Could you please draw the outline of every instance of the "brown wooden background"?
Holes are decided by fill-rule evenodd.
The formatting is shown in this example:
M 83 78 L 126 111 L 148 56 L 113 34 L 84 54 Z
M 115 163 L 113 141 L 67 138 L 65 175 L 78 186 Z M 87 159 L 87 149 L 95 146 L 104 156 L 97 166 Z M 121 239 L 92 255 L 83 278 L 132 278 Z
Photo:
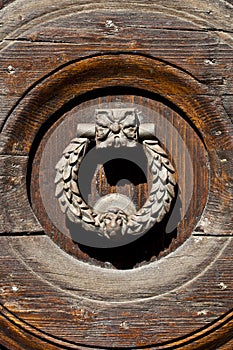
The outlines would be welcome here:
M 0 37 L 1 41 L 0 62 L 0 131 L 0 249 L 1 253 L 0 306 L 1 344 L 10 349 L 81 349 L 86 348 L 173 349 L 232 349 L 232 302 L 233 298 L 232 243 L 233 194 L 232 189 L 233 160 L 232 129 L 233 66 L 232 13 L 232 2 L 224 0 L 200 1 L 169 0 L 147 1 L 122 1 L 63 0 L 58 2 L 43 0 L 38 3 L 31 0 L 17 0 L 0 2 Z M 64 117 L 72 127 L 67 129 L 67 142 L 74 131 L 75 116 L 82 120 L 78 111 L 104 103 L 115 102 L 117 95 L 122 102 L 136 102 L 140 106 L 149 106 L 159 112 L 161 123 L 172 122 L 187 144 L 194 166 L 194 192 L 187 215 L 177 229 L 177 233 L 165 242 L 161 239 L 152 244 L 150 239 L 136 249 L 130 260 L 127 250 L 112 260 L 112 265 L 101 268 L 110 257 L 79 247 L 55 230 L 39 203 L 36 170 L 45 141 L 51 133 L 59 131 L 59 124 Z M 147 91 L 146 95 L 133 93 L 104 94 L 91 97 L 90 90 L 122 85 Z M 163 141 L 173 162 L 172 151 L 176 146 L 176 138 Z M 53 165 L 61 150 L 49 161 L 52 179 Z M 184 163 L 179 156 L 179 169 L 185 169 Z M 145 252 L 148 242 L 151 249 L 149 254 Z

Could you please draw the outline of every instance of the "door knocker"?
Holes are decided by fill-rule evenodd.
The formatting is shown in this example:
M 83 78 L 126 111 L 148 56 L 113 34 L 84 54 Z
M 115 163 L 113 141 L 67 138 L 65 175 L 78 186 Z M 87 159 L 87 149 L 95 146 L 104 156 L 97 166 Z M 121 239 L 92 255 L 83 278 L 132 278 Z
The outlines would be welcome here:
M 148 135 L 154 133 L 153 128 L 153 124 L 140 124 L 137 111 L 132 108 L 117 108 L 115 109 L 96 109 L 95 114 L 96 123 L 95 127 L 91 124 L 79 124 L 77 128 L 85 130 L 82 134 L 86 137 L 77 137 L 73 139 L 63 152 L 63 154 L 56 166 L 56 179 L 55 177 L 56 191 L 55 196 L 58 198 L 61 210 L 68 218 L 72 223 L 81 223 L 84 228 L 89 231 L 96 231 L 100 236 L 104 236 L 108 238 L 116 234 L 125 235 L 139 235 L 148 230 L 156 223 L 160 222 L 169 211 L 175 194 L 175 189 L 176 183 L 174 175 L 175 171 L 166 153 L 159 144 L 158 140 L 154 140 L 148 139 Z M 142 141 L 143 148 L 148 161 L 148 167 L 152 176 L 152 183 L 148 198 L 144 205 L 137 211 L 131 199 L 124 195 L 115 193 L 104 196 L 99 199 L 93 207 L 89 206 L 82 197 L 79 187 L 78 180 L 80 165 L 87 152 L 92 139 L 94 139 L 96 144 L 96 148 L 106 148 L 137 147 L 139 141 Z

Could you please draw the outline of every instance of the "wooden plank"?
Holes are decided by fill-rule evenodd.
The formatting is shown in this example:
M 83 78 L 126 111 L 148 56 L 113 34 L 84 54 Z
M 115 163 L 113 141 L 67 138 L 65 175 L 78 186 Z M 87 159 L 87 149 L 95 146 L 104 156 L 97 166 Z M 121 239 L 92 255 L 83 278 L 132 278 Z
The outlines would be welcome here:
M 101 269 L 95 266 L 83 263 L 71 257 L 61 250 L 47 237 L 41 237 L 13 237 L 9 239 L 14 248 L 22 257 L 23 261 L 28 262 L 30 268 L 51 284 L 66 291 L 72 290 L 72 293 L 75 297 L 109 303 L 117 302 L 127 303 L 133 300 L 137 301 L 144 300 L 161 296 L 166 299 L 166 294 L 180 288 L 188 282 L 197 278 L 202 271 L 215 262 L 216 258 L 224 248 L 227 243 L 228 238 L 204 237 L 192 237 L 177 250 L 171 254 L 158 261 L 155 261 L 140 268 L 130 269 L 125 271 L 110 269 Z M 44 259 L 45 255 L 49 256 L 49 259 Z M 172 266 L 176 266 L 175 274 Z M 194 289 L 195 281 L 193 281 L 194 284 L 190 290 Z M 227 286 L 228 278 L 227 281 L 223 281 Z M 40 251 L 36 248 L 40 245 Z M 107 280 L 107 284 L 102 282 Z
M 41 232 L 43 231 L 41 227 L 33 213 L 28 200 L 26 185 L 26 179 L 27 157 L 0 156 L 0 194 L 1 198 L 0 209 L 0 234 L 28 232 Z
M 70 11 L 71 12 L 81 11 L 85 9 L 96 11 L 103 8 L 113 12 L 120 8 L 126 10 L 139 8 L 141 12 L 153 12 L 151 11 L 169 12 L 178 17 L 187 18 L 204 29 L 218 29 L 224 31 L 232 31 L 231 14 L 232 5 L 226 1 L 219 2 L 218 0 L 208 1 L 195 0 L 194 2 L 190 3 L 179 0 L 171 4 L 171 1 L 167 0 L 161 0 L 154 2 L 147 3 L 142 4 L 140 0 L 136 0 L 127 2 L 127 9 L 123 0 L 119 0 L 115 2 L 100 0 L 97 4 L 90 0 L 80 0 L 75 4 L 70 0 L 64 0 L 56 4 L 51 0 L 42 1 L 40 7 L 36 6 L 32 0 L 26 2 L 22 0 L 14 2 L 2 10 L 2 14 L 5 24 L 1 30 L 3 37 L 21 26 L 33 20 L 41 21 L 42 16 L 50 14 L 50 15 L 57 16 L 59 12 L 62 13 Z
M 128 347 L 137 349 L 142 346 L 157 349 L 180 348 L 184 350 L 205 349 L 232 349 L 232 341 L 226 345 L 222 344 L 232 339 L 232 297 L 233 291 L 232 260 L 233 238 L 226 238 L 232 234 L 233 197 L 232 186 L 233 165 L 232 152 L 232 101 L 233 88 L 232 79 L 233 69 L 232 64 L 233 50 L 232 1 L 220 0 L 189 0 L 123 1 L 62 0 L 58 3 L 51 0 L 41 0 L 40 5 L 32 0 L 3 1 L 0 6 L 6 5 L 0 12 L 0 36 L 2 40 L 0 62 L 0 83 L 1 97 L 0 128 L 5 123 L 1 144 L 4 148 L 4 155 L 0 156 L 0 212 L 1 234 L 19 234 L 23 237 L 0 237 L 1 282 L 0 291 L 2 307 L 0 316 L 1 342 L 13 349 L 23 349 L 28 348 L 53 350 L 63 348 Z M 54 95 L 51 104 L 42 99 L 45 114 L 36 101 L 39 95 L 32 89 L 53 71 L 86 56 L 121 51 L 157 58 L 161 63 L 158 69 L 168 62 L 171 70 L 177 68 L 187 76 L 186 82 L 191 84 L 187 90 L 192 103 L 177 98 L 175 104 L 186 111 L 192 110 L 191 123 L 195 123 L 208 150 L 210 166 L 210 192 L 207 206 L 194 236 L 168 256 L 142 267 L 124 271 L 99 268 L 76 260 L 62 251 L 45 236 L 27 237 L 25 233 L 40 233 L 42 229 L 31 209 L 28 198 L 26 179 L 28 155 L 38 131 L 42 136 L 41 125 L 45 127 L 48 117 L 56 116 L 52 103 L 60 109 L 67 100 L 68 93 L 62 100 L 58 94 L 62 86 L 50 92 L 51 85 L 44 85 L 45 96 Z M 200 84 L 200 89 L 191 89 L 192 76 Z M 157 75 L 153 83 L 157 93 L 161 92 Z M 91 81 L 99 81 L 93 68 Z M 191 153 L 199 159 L 198 148 Z M 7 117 L 14 107 L 14 112 L 6 123 Z M 150 84 L 140 85 L 147 90 Z M 181 76 L 176 74 L 177 85 Z M 23 96 L 24 102 L 16 106 Z M 214 234 L 227 236 L 218 238 Z M 33 104 L 28 102 L 34 96 Z M 131 84 L 139 79 L 134 77 Z M 25 95 L 30 90 L 32 94 Z
M 2 255 L 2 275 L 1 288 L 3 305 L 12 313 L 40 332 L 44 332 L 67 342 L 82 343 L 91 346 L 105 346 L 106 342 L 119 346 L 135 347 L 156 344 L 160 344 L 162 350 L 164 342 L 174 343 L 176 338 L 185 337 L 191 333 L 198 332 L 203 327 L 212 323 L 212 340 L 214 336 L 215 328 L 220 329 L 226 322 L 217 321 L 220 316 L 226 319 L 230 333 L 230 315 L 225 314 L 232 305 L 233 280 L 232 275 L 232 249 L 233 239 L 205 237 L 201 239 L 193 238 L 192 244 L 183 249 L 190 249 L 194 252 L 188 256 L 194 267 L 193 271 L 185 264 L 181 263 L 182 259 L 188 259 L 187 253 L 181 249 L 167 259 L 173 267 L 171 274 L 167 276 L 167 282 L 169 286 L 169 279 L 177 278 L 184 267 L 190 283 L 185 283 L 185 279 L 181 279 L 179 287 L 171 284 L 169 292 L 165 286 L 163 295 L 160 283 L 164 277 L 163 269 L 165 265 L 158 262 L 152 263 L 149 267 L 125 273 L 121 271 L 111 271 L 90 266 L 76 261 L 61 251 L 46 237 L 12 237 L 7 243 L 6 238 L 1 237 L 1 246 L 4 251 Z M 199 275 L 194 272 L 201 251 L 212 245 L 204 264 L 206 268 Z M 137 278 L 145 294 L 140 296 L 130 283 L 137 285 Z M 152 292 L 147 284 L 148 279 L 155 283 Z M 190 344 L 196 341 L 195 335 L 189 339 Z M 88 286 L 82 290 L 81 284 L 86 282 Z M 161 277 L 153 279 L 154 271 Z M 221 344 L 221 339 L 216 338 L 216 344 Z M 110 298 L 112 302 L 106 300 L 106 292 Z M 62 279 L 66 279 L 67 283 L 60 284 Z M 214 326 L 215 322 L 220 322 L 219 327 Z M 176 266 L 176 278 L 174 272 L 174 266 Z M 140 276 L 145 272 L 144 279 Z M 216 253 L 219 248 L 221 253 Z M 206 257 L 203 253 L 202 259 Z M 103 283 L 101 287 L 101 278 Z
M 163 13 L 161 8 L 153 4 L 151 10 L 153 14 L 148 13 L 148 5 L 144 6 L 146 10 L 143 15 L 142 4 L 137 3 L 140 9 L 137 13 L 135 6 L 130 5 L 126 13 L 124 6 L 124 11 L 118 12 L 114 5 L 111 13 L 111 5 L 107 14 L 102 3 L 99 9 L 93 8 L 93 13 L 85 8 L 80 1 L 80 11 L 74 14 L 70 14 L 62 19 L 56 15 L 46 25 L 47 16 L 43 24 L 41 18 L 35 26 L 28 26 L 28 36 L 22 37 L 26 42 L 5 41 L 0 57 L 2 81 L 1 91 L 5 91 L 6 97 L 2 97 L 1 106 L 14 106 L 16 95 L 20 97 L 31 86 L 48 73 L 65 63 L 85 56 L 112 51 L 123 50 L 151 55 L 175 65 L 188 72 L 209 86 L 209 90 L 215 88 L 218 93 L 229 94 L 232 89 L 232 47 L 227 44 L 221 34 L 215 31 L 211 32 L 200 29 L 199 23 L 192 22 L 190 18 L 177 15 L 182 8 L 177 4 L 177 12 L 166 7 Z M 15 2 L 1 12 L 5 17 L 4 11 L 9 11 L 9 21 L 15 7 Z M 23 7 L 26 12 L 33 8 L 33 4 L 23 2 Z M 4 120 L 6 115 L 4 107 L 1 111 L 0 122 Z M 34 11 L 32 16 L 38 16 L 43 7 Z M 47 7 L 48 12 L 58 9 L 54 4 L 53 7 Z M 107 20 L 110 14 L 112 23 L 108 28 Z M 25 18 L 19 21 L 18 25 L 27 22 Z M 202 12 L 203 4 L 198 9 L 198 15 Z M 52 42 L 49 38 L 50 28 L 52 32 Z M 214 12 L 206 17 L 216 16 Z M 118 30 L 113 26 L 116 21 Z M 70 5 L 69 0 L 65 6 Z M 7 26 L 6 20 L 3 27 Z M 14 16 L 14 25 L 16 24 Z
M 88 14 L 84 16 L 74 16 L 73 21 L 74 25 L 73 29 L 66 29 L 67 23 L 64 23 L 64 33 L 61 28 L 58 30 L 56 22 L 48 25 L 53 26 L 51 30 L 45 25 L 32 29 L 35 33 L 27 34 L 34 36 L 43 34 L 48 35 L 48 38 L 39 38 L 37 42 L 31 42 L 30 38 L 23 38 L 26 42 L 9 42 L 2 54 L 1 64 L 6 87 L 7 86 L 10 94 L 15 88 L 22 89 L 26 87 L 22 82 L 29 80 L 31 75 L 34 79 L 38 79 L 53 69 L 55 69 L 68 60 L 73 60 L 82 57 L 111 51 L 124 50 L 134 53 L 136 51 L 142 54 L 148 54 L 175 65 L 188 72 L 211 87 L 216 87 L 219 91 L 223 93 L 232 91 L 232 83 L 231 79 L 232 71 L 232 49 L 220 40 L 219 36 L 216 32 L 212 33 L 195 31 L 172 30 L 166 29 L 151 28 L 147 23 L 142 27 L 137 22 L 133 25 L 124 27 L 127 20 L 124 16 L 120 15 L 115 20 L 124 30 L 116 35 L 110 35 L 105 31 L 103 23 L 104 23 L 103 14 L 95 15 Z M 81 24 L 85 26 L 86 22 L 93 23 L 88 32 Z M 14 67 L 15 71 L 7 74 L 7 68 L 10 66 Z M 53 42 L 48 44 L 49 37 L 53 37 Z M 76 26 L 76 22 L 80 23 L 79 27 Z M 86 51 L 82 50 L 85 45 Z M 147 40 L 142 40 L 145 36 Z M 52 29 L 51 36 L 49 34 Z M 22 81 L 22 74 L 24 78 Z

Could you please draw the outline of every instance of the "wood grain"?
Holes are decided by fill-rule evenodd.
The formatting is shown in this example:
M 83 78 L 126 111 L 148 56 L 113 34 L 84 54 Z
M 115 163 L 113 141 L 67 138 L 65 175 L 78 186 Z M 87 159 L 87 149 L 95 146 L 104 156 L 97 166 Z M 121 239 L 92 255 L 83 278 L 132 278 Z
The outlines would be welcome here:
M 232 0 L 192 0 L 124 1 L 60 0 L 41 0 L 40 5 L 32 0 L 2 0 L 0 4 L 0 99 L 1 103 L 0 116 L 0 226 L 1 276 L 0 287 L 1 309 L 1 344 L 9 349 L 107 349 L 111 348 L 209 350 L 231 350 L 233 337 L 232 312 L 233 287 L 232 283 L 233 153 L 232 105 L 233 87 L 232 80 L 233 34 L 232 21 Z M 113 86 L 139 89 L 148 95 L 155 94 L 177 112 L 165 118 L 173 123 L 189 146 L 190 153 L 197 164 L 195 171 L 196 185 L 189 213 L 180 228 L 181 235 L 188 237 L 192 226 L 197 225 L 190 238 L 171 253 L 142 267 L 124 271 L 97 267 L 81 261 L 64 252 L 46 236 L 31 207 L 28 188 L 32 161 L 40 140 L 64 118 L 68 118 L 76 104 L 89 103 L 93 97 L 91 91 Z M 176 140 L 167 138 L 164 143 L 169 150 L 177 148 Z M 51 228 L 50 235 L 56 242 L 59 234 Z M 69 248 L 60 236 L 60 246 L 65 250 Z M 179 170 L 186 171 L 180 156 Z M 161 107 L 160 114 L 165 116 L 166 108 Z M 208 201 L 205 201 L 209 182 Z M 193 142 L 194 133 L 199 141 Z
M 155 293 L 156 288 L 151 294 L 138 299 L 137 291 L 133 287 L 131 296 L 127 294 L 128 281 L 133 283 L 134 279 L 129 277 L 132 273 L 144 289 L 146 286 L 139 274 L 133 270 L 124 274 L 104 269 L 89 267 L 89 274 L 95 274 L 95 278 L 87 281 L 93 280 L 93 289 L 102 274 L 104 279 L 103 290 L 111 295 L 112 283 L 105 283 L 110 279 L 115 280 L 115 284 L 119 283 L 118 296 L 112 290 L 112 298 L 118 301 L 111 303 L 104 297 L 96 301 L 98 287 L 94 295 L 86 289 L 83 296 L 79 292 L 79 280 L 85 281 L 77 274 L 77 288 L 73 280 L 72 265 L 74 264 L 87 271 L 85 264 L 76 261 L 64 253 L 60 257 L 65 269 L 53 258 L 54 254 L 61 255 L 60 251 L 47 237 L 34 237 L 28 238 L 12 237 L 7 243 L 6 238 L 1 237 L 3 250 L 2 257 L 2 273 L 3 305 L 14 315 L 36 329 L 33 333 L 44 332 L 63 341 L 84 344 L 91 346 L 105 346 L 106 342 L 119 346 L 139 347 L 145 345 L 150 346 L 154 343 L 161 348 L 168 348 L 180 338 L 192 333 L 191 337 L 179 342 L 182 347 L 187 342 L 197 341 L 199 332 L 205 335 L 205 328 L 212 324 L 213 329 L 219 329 L 217 323 L 221 324 L 221 318 L 226 318 L 226 333 L 229 339 L 231 332 L 230 323 L 231 315 L 224 315 L 232 304 L 231 293 L 232 287 L 231 262 L 232 238 L 204 238 L 204 242 L 214 249 L 205 262 L 207 269 L 196 277 L 186 264 L 176 264 L 180 267 L 187 268 L 191 280 L 188 284 L 181 281 L 180 287 L 173 289 L 163 294 L 158 280 L 157 283 L 157 297 L 150 297 Z M 176 259 L 182 259 L 182 251 L 164 259 L 174 266 Z M 157 263 L 149 265 L 144 278 L 153 280 L 151 272 L 157 269 Z M 205 244 L 193 238 L 193 249 L 203 249 Z M 52 269 L 50 272 L 43 258 L 44 254 L 51 257 L 50 263 Z M 123 293 L 131 299 L 126 302 L 122 303 Z M 222 339 L 216 336 L 217 344 L 221 344 Z M 214 263 L 208 264 L 212 259 L 218 256 Z M 68 282 L 59 285 L 62 278 Z M 188 258 L 184 251 L 183 259 Z M 122 278 L 126 280 L 126 284 L 121 282 Z M 216 254 L 220 248 L 220 255 Z M 150 294 L 149 288 L 146 292 Z
M 28 199 L 26 187 L 26 182 L 27 164 L 28 160 L 27 157 L 0 156 L 0 194 L 1 198 L 0 209 L 0 234 L 31 232 L 41 232 L 43 230 L 32 211 Z
M 210 160 L 210 191 L 205 214 L 198 226 L 197 232 L 207 234 L 232 234 L 231 224 L 228 219 L 233 210 L 231 187 L 231 168 L 227 166 L 230 161 L 233 147 L 232 136 L 232 125 L 218 99 L 216 104 L 216 98 L 203 95 L 207 90 L 206 86 L 201 84 L 183 72 L 161 62 L 147 58 L 143 56 L 123 55 L 109 55 L 93 57 L 73 64 L 64 68 L 45 80 L 30 92 L 20 103 L 7 121 L 2 132 L 0 144 L 2 153 L 21 155 L 27 155 L 42 123 L 51 123 L 58 110 L 72 99 L 93 90 L 108 85 L 112 87 L 117 85 L 126 86 L 130 85 L 134 88 L 138 88 L 159 94 L 181 110 L 201 134 Z
M 228 19 L 231 15 L 230 6 L 225 1 L 220 3 L 197 2 L 195 6 L 188 7 L 181 1 L 173 8 L 169 5 L 169 1 L 146 4 L 139 2 L 128 3 L 127 13 L 123 2 L 119 1 L 116 5 L 101 0 L 96 7 L 91 1 L 85 2 L 80 1 L 74 9 L 71 1 L 60 2 L 58 6 L 46 1 L 38 9 L 32 1 L 25 2 L 21 1 L 18 9 L 16 2 L 1 11 L 4 26 L 0 28 L 4 40 L 2 44 L 1 63 L 4 85 L 1 90 L 7 92 L 2 98 L 4 105 L 9 111 L 16 95 L 19 99 L 22 93 L 51 71 L 70 61 L 98 53 L 127 50 L 127 52 L 136 52 L 150 55 L 180 67 L 208 85 L 222 94 L 229 93 L 232 88 L 232 67 L 231 63 L 232 51 L 232 42 L 228 42 L 231 36 L 226 32 L 231 30 L 231 25 Z M 64 13 L 63 8 L 70 15 L 63 20 L 70 21 L 73 43 L 72 43 L 65 24 L 64 33 L 58 31 Z M 49 31 L 45 24 L 52 17 L 48 27 L 53 29 L 58 37 L 58 42 L 53 38 L 36 38 L 40 33 L 45 34 Z M 116 32 L 104 25 L 109 18 L 116 21 L 120 31 Z M 26 29 L 29 33 L 29 38 L 22 41 L 18 38 Z M 21 28 L 19 34 L 7 36 L 13 29 Z M 10 65 L 15 69 L 9 73 L 7 69 Z M 146 36 L 148 40 L 140 40 L 142 34 Z M 88 27 L 89 37 L 85 23 Z M 68 38 L 62 36 L 66 33 Z M 74 35 L 79 30 L 79 35 Z M 121 8 L 121 13 L 117 13 Z M 45 41 L 49 39 L 49 44 Z

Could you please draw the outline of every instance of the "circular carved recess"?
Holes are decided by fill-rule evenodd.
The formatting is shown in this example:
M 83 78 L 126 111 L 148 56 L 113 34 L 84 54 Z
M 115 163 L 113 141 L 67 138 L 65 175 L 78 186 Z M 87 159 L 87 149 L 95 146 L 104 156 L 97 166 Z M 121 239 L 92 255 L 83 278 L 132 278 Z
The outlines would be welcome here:
M 230 274 L 231 246 L 223 251 L 220 247 L 227 239 L 223 237 L 192 237 L 175 252 L 161 260 L 138 269 L 125 272 L 97 268 L 70 258 L 59 249 L 46 237 L 21 237 L 22 251 L 32 243 L 23 259 L 36 267 L 36 273 L 32 272 L 33 268 L 27 269 L 17 253 L 18 260 L 6 259 L 12 255 L 12 246 L 7 250 L 3 247 L 4 272 L 8 282 L 14 261 L 15 270 L 20 269 L 20 274 L 14 276 L 14 281 L 22 282 L 22 271 L 26 270 L 28 286 L 24 285 L 17 296 L 19 303 L 5 304 L 18 317 L 14 319 L 7 314 L 7 320 L 11 319 L 14 324 L 19 324 L 19 317 L 27 316 L 25 328 L 31 335 L 35 330 L 35 321 L 30 329 L 28 325 L 36 320 L 36 326 L 48 334 L 53 334 L 56 339 L 61 337 L 72 344 L 88 342 L 88 347 L 106 347 L 106 334 L 110 335 L 110 342 L 119 347 L 144 347 L 169 348 L 174 347 L 191 348 L 221 345 L 219 338 L 227 335 L 228 339 L 232 336 L 231 315 L 226 314 L 231 304 L 232 279 Z M 219 116 L 216 110 L 216 101 L 211 105 L 211 98 L 204 96 L 207 90 L 193 79 L 168 65 L 147 58 L 130 55 L 111 55 L 77 62 L 56 72 L 30 91 L 14 110 L 4 126 L 1 146 L 7 154 L 28 155 L 31 148 L 31 161 L 35 153 L 31 147 L 37 132 L 42 133 L 42 129 L 49 130 L 49 126 L 55 125 L 56 120 L 73 107 L 82 103 L 80 96 L 89 91 L 102 87 L 111 86 L 140 87 L 165 97 L 186 112 L 187 118 L 201 131 L 210 159 L 210 190 L 203 219 L 198 222 L 199 234 L 222 234 L 229 233 L 229 213 L 232 208 L 231 203 L 232 195 L 229 184 L 230 174 L 228 160 L 232 160 L 231 124 L 224 114 Z M 137 276 L 141 273 L 139 280 L 143 286 L 143 291 L 151 293 L 147 280 L 143 274 L 145 268 L 158 273 L 162 281 L 166 275 L 154 267 L 169 260 L 167 271 L 170 272 L 164 291 L 166 296 L 156 297 L 142 309 L 139 304 L 129 302 L 127 310 L 126 302 L 122 307 L 110 304 L 108 310 L 106 301 L 101 294 L 100 299 L 103 303 L 102 313 L 97 315 L 93 311 L 93 318 L 88 319 L 88 329 L 84 327 L 90 304 L 82 319 L 84 298 L 81 297 L 75 314 L 70 312 L 70 298 L 62 292 L 60 298 L 50 298 L 55 294 L 51 283 L 44 283 L 38 275 L 40 269 L 36 265 L 32 247 L 37 253 L 36 264 L 40 258 L 44 268 L 42 274 L 46 274 L 57 283 L 65 276 L 63 289 L 80 294 L 80 281 L 88 283 L 92 281 L 93 288 L 99 293 L 99 286 L 107 290 L 113 301 L 116 296 L 110 288 L 112 283 L 106 283 L 105 275 L 96 286 L 96 279 L 89 279 L 87 272 L 89 268 L 94 274 L 109 274 L 115 282 L 115 292 L 122 288 L 116 276 L 125 278 L 124 290 L 128 297 L 129 281 L 133 281 L 137 287 L 131 291 L 138 296 L 138 288 L 136 278 L 128 279 L 129 274 Z M 213 249 L 210 253 L 211 258 L 201 265 L 203 273 L 197 275 L 190 272 L 191 267 L 195 269 L 197 265 L 206 255 L 202 252 L 201 257 L 196 255 L 196 243 L 201 249 L 206 249 L 207 241 Z M 178 266 L 185 276 L 178 285 L 183 287 L 168 295 L 167 291 L 174 290 L 170 280 L 181 276 L 173 271 L 174 266 Z M 80 265 L 84 278 L 77 274 L 76 287 L 72 286 L 73 280 L 67 272 L 67 259 L 77 273 L 76 266 Z M 153 287 L 157 281 L 156 295 L 160 295 L 160 280 L 156 278 L 150 282 Z M 60 267 L 57 257 L 64 263 L 65 273 L 60 277 Z M 46 252 L 49 245 L 56 254 L 55 260 Z M 167 152 L 179 175 L 172 153 L 167 146 Z M 73 106 L 65 105 L 75 97 L 80 97 Z M 19 247 L 16 237 L 4 238 L 7 242 L 15 240 L 15 246 Z M 48 322 L 49 317 L 48 300 L 53 309 L 50 315 L 52 322 Z M 61 333 L 61 329 L 70 330 L 70 337 Z M 184 261 L 183 257 L 190 258 L 190 269 Z M 183 254 L 183 247 L 189 248 L 190 254 Z M 89 286 L 82 290 L 85 294 L 91 290 Z M 11 300 L 15 301 L 15 294 L 9 293 Z M 48 271 L 48 255 L 52 269 Z M 174 261 L 174 255 L 178 256 L 180 263 Z M 34 308 L 40 299 L 40 309 Z M 46 334 L 41 332 L 38 336 L 42 339 Z M 197 148 L 195 160 L 200 157 Z M 54 310 L 59 312 L 54 319 Z M 159 100 L 166 106 L 167 101 Z M 59 270 L 54 275 L 54 267 Z M 56 294 L 60 293 L 60 289 L 56 288 Z M 126 316 L 130 326 L 124 321 Z M 218 335 L 225 329 L 227 333 Z M 109 90 L 103 96 L 109 96 Z M 30 283 L 35 277 L 35 283 Z M 206 225 L 199 225 L 200 221 Z M 212 333 L 217 336 L 211 338 Z M 197 259 L 193 260 L 194 254 Z M 201 330 L 196 334 L 197 329 Z
M 36 136 L 43 125 L 47 123 L 53 124 L 58 114 L 62 115 L 73 98 L 79 98 L 85 94 L 100 88 L 113 87 L 119 87 L 143 89 L 149 92 L 161 96 L 184 112 L 188 120 L 196 126 L 202 136 L 208 154 L 210 171 L 209 192 L 204 212 L 195 229 L 198 234 L 217 235 L 225 235 L 232 234 L 232 229 L 229 223 L 229 212 L 232 212 L 232 195 L 230 190 L 231 180 L 230 162 L 232 157 L 232 124 L 220 104 L 216 106 L 216 100 L 208 95 L 208 88 L 196 80 L 188 74 L 166 64 L 144 56 L 129 54 L 108 54 L 101 56 L 97 56 L 77 61 L 58 70 L 32 88 L 18 104 L 14 109 L 5 123 L 1 135 L 0 149 L 5 154 L 11 154 L 19 156 L 28 156 Z M 31 227 L 31 221 L 27 220 L 21 221 L 20 219 L 15 223 L 25 231 L 25 227 Z M 36 221 L 28 204 L 25 200 L 22 206 L 29 210 L 30 218 L 36 225 Z M 19 216 L 24 214 L 22 208 Z M 41 229 L 41 226 L 37 224 L 37 229 Z
M 206 149 L 198 132 L 181 111 L 162 97 L 142 90 L 132 88 L 114 87 L 115 88 L 98 89 L 79 98 L 74 99 L 52 118 L 55 122 L 43 125 L 34 144 L 31 155 L 30 195 L 33 209 L 45 231 L 52 239 L 57 244 L 65 251 L 78 259 L 104 267 L 127 269 L 137 267 L 162 257 L 173 251 L 189 237 L 194 229 L 202 213 L 206 203 L 208 192 L 208 162 Z M 77 125 L 89 124 L 90 128 L 96 123 L 94 118 L 96 109 L 118 109 L 134 108 L 137 112 L 142 126 L 150 123 L 154 124 L 155 133 L 152 137 L 157 139 L 160 145 L 166 152 L 175 169 L 175 176 L 177 183 L 175 190 L 175 197 L 169 211 L 162 220 L 140 236 L 133 236 L 129 239 L 114 243 L 109 246 L 109 240 L 81 229 L 80 225 L 73 225 L 61 210 L 58 200 L 55 196 L 56 188 L 54 181 L 56 174 L 56 166 L 64 150 L 77 135 Z M 145 154 L 141 149 L 137 150 L 128 148 L 124 153 L 120 147 L 113 157 L 111 152 L 104 151 L 111 156 L 103 157 L 104 161 L 94 151 L 94 142 L 81 163 L 78 182 L 82 197 L 93 206 L 99 199 L 114 193 L 129 197 L 137 210 L 143 207 L 148 198 L 153 181 Z

